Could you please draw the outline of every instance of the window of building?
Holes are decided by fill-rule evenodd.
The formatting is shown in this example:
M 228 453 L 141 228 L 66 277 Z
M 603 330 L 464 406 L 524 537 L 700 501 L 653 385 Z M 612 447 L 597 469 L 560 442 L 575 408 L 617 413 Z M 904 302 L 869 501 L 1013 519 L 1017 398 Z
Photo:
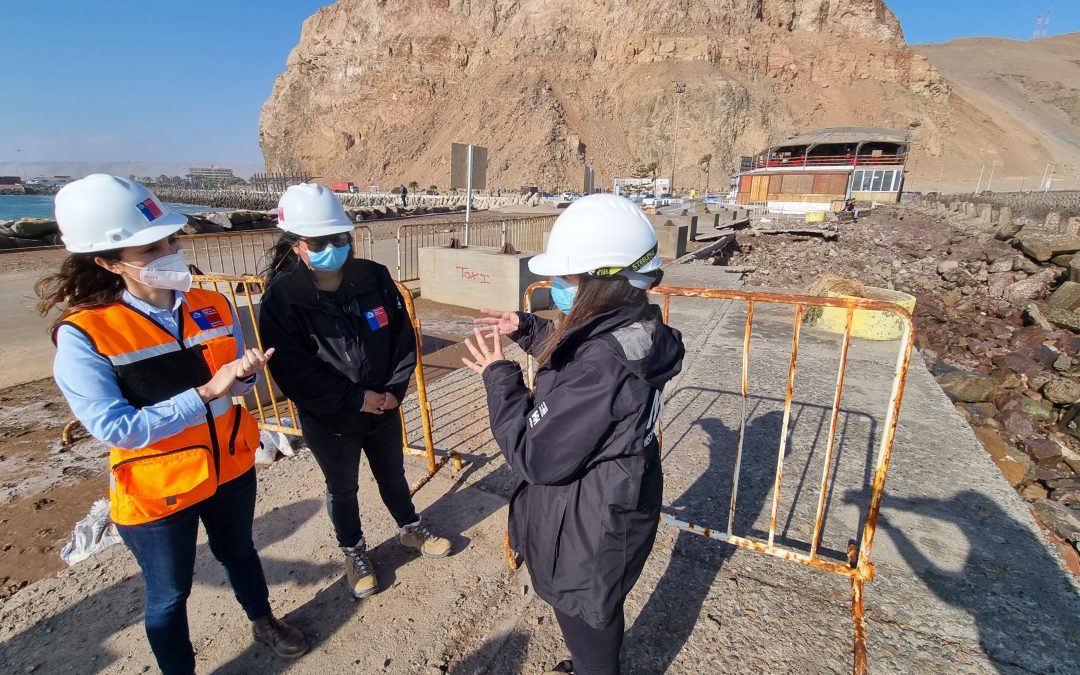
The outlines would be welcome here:
M 858 170 L 853 172 L 851 187 L 853 192 L 894 192 L 899 190 L 902 180 L 902 171 L 896 170 Z

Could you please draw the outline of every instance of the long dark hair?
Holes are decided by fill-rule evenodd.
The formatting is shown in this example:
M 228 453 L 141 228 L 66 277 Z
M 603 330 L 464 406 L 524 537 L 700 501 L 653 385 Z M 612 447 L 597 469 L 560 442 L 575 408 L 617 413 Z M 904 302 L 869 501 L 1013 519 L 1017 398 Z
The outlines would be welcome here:
M 58 272 L 44 276 L 35 283 L 35 291 L 39 299 L 36 308 L 39 314 L 44 316 L 57 305 L 66 304 L 64 311 L 49 327 L 50 334 L 59 322 L 75 311 L 106 306 L 117 302 L 125 286 L 123 278 L 97 264 L 94 259 L 99 258 L 109 261 L 120 260 L 120 248 L 93 253 L 71 253 L 63 262 Z
M 628 279 L 622 276 L 600 277 L 581 275 L 572 307 L 568 315 L 561 319 L 553 331 L 540 347 L 538 360 L 541 365 L 548 363 L 557 346 L 565 335 L 574 329 L 584 324 L 596 315 L 624 306 L 644 305 L 648 303 L 646 292 L 631 285 Z
M 298 235 L 288 232 L 283 232 L 275 244 L 268 249 L 264 256 L 264 268 L 258 273 L 268 282 L 276 275 L 303 263 L 293 249 L 300 239 Z

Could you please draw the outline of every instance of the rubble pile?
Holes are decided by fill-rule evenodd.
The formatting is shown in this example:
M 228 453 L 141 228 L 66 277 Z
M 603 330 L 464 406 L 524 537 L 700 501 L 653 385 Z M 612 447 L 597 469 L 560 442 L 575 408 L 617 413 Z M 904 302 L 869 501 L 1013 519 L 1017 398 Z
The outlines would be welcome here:
M 1080 312 L 1080 247 L 1080 219 L 1051 217 L 1037 223 L 1026 220 L 1013 223 L 1010 213 L 986 206 L 955 209 L 927 204 L 880 208 L 855 223 L 843 224 L 837 242 L 798 236 L 763 237 L 740 233 L 728 264 L 752 268 L 747 284 L 804 291 L 822 273 L 838 274 L 869 286 L 901 291 L 916 296 L 916 345 L 933 374 L 1004 474 L 1071 556 L 1080 574 L 1080 405 Z

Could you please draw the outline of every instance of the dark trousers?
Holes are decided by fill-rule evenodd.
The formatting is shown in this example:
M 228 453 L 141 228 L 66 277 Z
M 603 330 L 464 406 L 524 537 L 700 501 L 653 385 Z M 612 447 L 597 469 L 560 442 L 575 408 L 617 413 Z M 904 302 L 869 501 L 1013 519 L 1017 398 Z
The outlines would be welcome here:
M 574 675 L 620 675 L 619 656 L 624 634 L 624 615 L 620 605 L 616 618 L 604 628 L 598 629 L 590 626 L 582 620 L 555 609 L 555 614 L 572 659 Z
M 402 205 L 403 207 L 407 207 L 407 195 L 403 194 L 401 196 Z
M 385 413 L 368 425 L 361 425 L 356 432 L 333 432 L 310 415 L 301 415 L 301 421 L 304 437 L 324 475 L 327 491 L 327 508 L 340 547 L 353 547 L 363 538 L 358 497 L 359 466 L 362 452 L 366 455 L 383 502 L 399 527 L 417 522 L 419 517 L 414 507 L 405 475 L 400 415 L 399 408 Z
M 144 623 L 148 639 L 160 669 L 166 675 L 189 675 L 195 671 L 195 656 L 189 637 L 186 604 L 192 586 L 198 524 L 201 520 L 206 531 L 211 552 L 222 565 L 235 596 L 251 621 L 271 614 L 267 586 L 258 554 L 252 542 L 252 527 L 256 495 L 256 476 L 253 470 L 219 487 L 213 496 L 204 501 L 161 519 L 133 526 L 117 525 L 118 532 L 137 560 L 145 579 L 145 600 Z

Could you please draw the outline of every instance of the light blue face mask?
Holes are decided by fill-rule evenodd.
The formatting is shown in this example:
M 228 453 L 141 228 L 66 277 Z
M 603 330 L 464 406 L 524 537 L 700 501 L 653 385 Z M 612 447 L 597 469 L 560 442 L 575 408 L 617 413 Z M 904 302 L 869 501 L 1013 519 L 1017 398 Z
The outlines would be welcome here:
M 577 289 L 577 286 L 571 284 L 561 277 L 553 277 L 551 292 L 552 301 L 561 312 L 568 314 L 573 304 Z
M 312 269 L 322 271 L 335 271 L 342 267 L 349 255 L 351 249 L 351 245 L 347 244 L 341 247 L 327 246 L 321 251 L 317 252 L 308 251 L 308 256 Z

